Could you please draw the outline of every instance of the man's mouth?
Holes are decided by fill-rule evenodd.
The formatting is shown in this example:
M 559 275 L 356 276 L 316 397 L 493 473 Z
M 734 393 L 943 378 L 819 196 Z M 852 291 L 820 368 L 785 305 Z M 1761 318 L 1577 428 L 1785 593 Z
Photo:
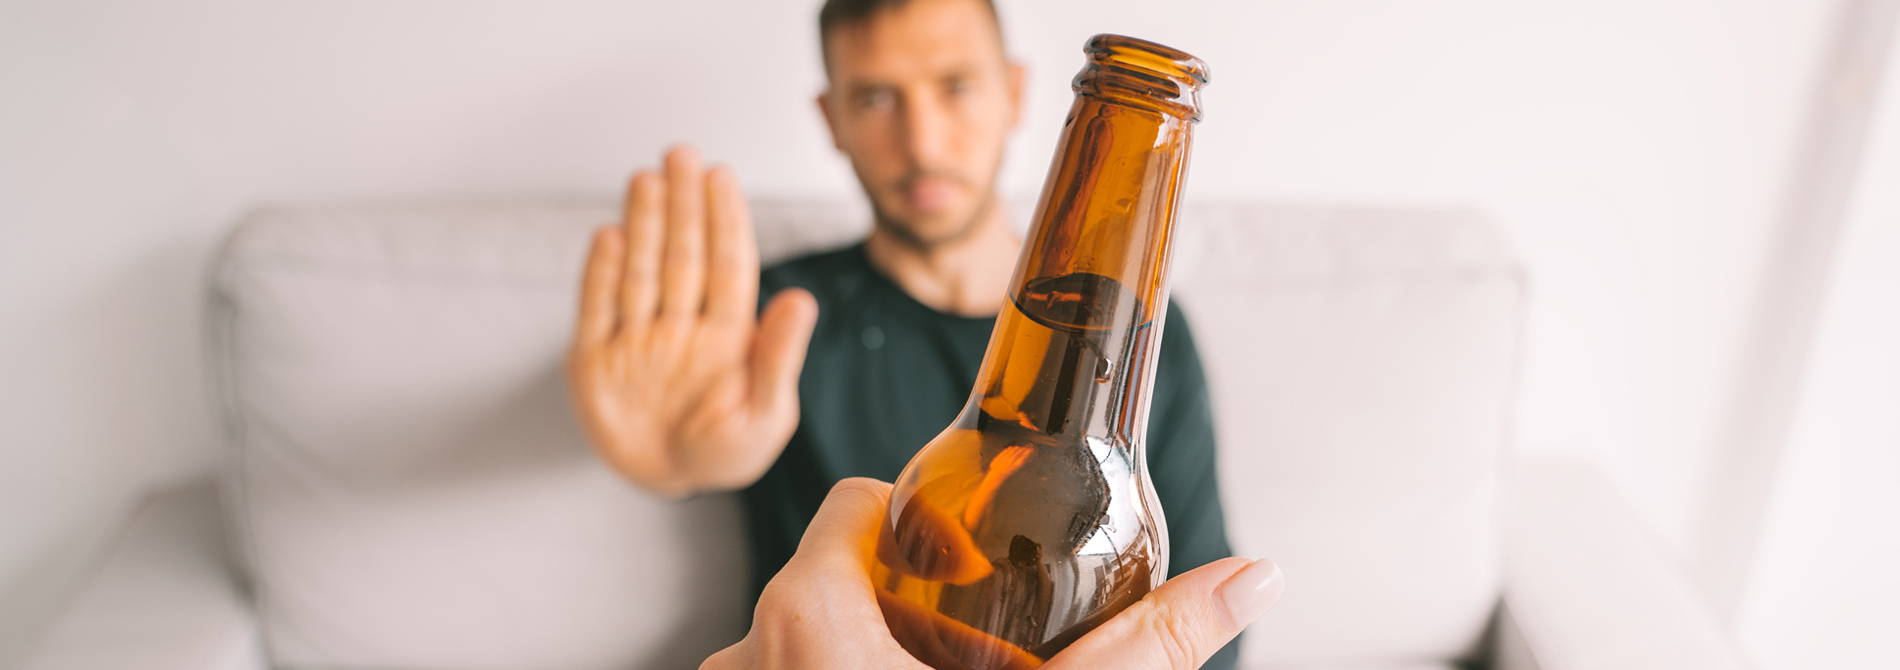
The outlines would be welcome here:
M 902 192 L 907 208 L 918 213 L 933 213 L 946 210 L 954 206 L 965 193 L 963 185 L 957 181 L 938 177 L 926 177 L 908 181 L 903 186 Z

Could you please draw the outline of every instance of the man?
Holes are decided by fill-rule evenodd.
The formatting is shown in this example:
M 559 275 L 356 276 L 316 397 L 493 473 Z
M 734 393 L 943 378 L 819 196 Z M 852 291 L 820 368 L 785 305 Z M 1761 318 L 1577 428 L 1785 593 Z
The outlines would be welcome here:
M 849 159 L 875 211 L 874 231 L 859 245 L 789 261 L 757 274 L 757 252 L 742 190 L 727 168 L 704 169 L 692 149 L 669 151 L 661 171 L 636 174 L 629 189 L 624 227 L 599 230 L 589 259 L 569 375 L 587 434 L 605 458 L 629 480 L 662 496 L 741 488 L 750 526 L 757 590 L 787 563 L 832 485 L 850 476 L 892 481 L 916 451 L 952 421 L 968 396 L 1021 246 L 994 191 L 1005 143 L 1021 112 L 1023 71 L 1004 55 L 1000 26 L 989 0 L 830 0 L 819 16 L 828 87 L 817 100 L 838 150 Z M 1172 306 L 1158 369 L 1147 444 L 1151 474 L 1169 524 L 1172 576 L 1229 555 L 1215 474 L 1212 428 L 1202 371 L 1186 319 Z M 1235 651 L 1231 644 L 1208 667 L 1231 667 Z

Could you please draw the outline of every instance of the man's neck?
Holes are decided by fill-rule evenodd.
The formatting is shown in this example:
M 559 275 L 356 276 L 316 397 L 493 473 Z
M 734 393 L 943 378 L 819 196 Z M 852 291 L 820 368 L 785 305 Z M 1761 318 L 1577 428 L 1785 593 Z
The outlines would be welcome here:
M 993 316 L 1002 308 L 1009 279 L 1021 247 L 1021 242 L 1009 225 L 999 201 L 989 206 L 973 231 L 958 240 L 925 248 L 910 243 L 881 226 L 875 228 L 866 243 L 866 252 L 871 264 L 917 301 L 939 312 L 966 317 Z

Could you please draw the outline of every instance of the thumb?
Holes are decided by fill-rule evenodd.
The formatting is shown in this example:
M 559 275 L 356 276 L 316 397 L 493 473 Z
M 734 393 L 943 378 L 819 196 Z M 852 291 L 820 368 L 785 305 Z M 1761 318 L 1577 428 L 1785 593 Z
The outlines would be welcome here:
M 761 314 L 752 348 L 750 365 L 751 401 L 754 407 L 765 413 L 788 410 L 795 416 L 798 380 L 818 313 L 817 300 L 805 289 L 793 288 L 781 291 L 772 298 Z
M 1284 580 L 1281 571 L 1272 561 L 1231 558 L 1217 561 L 1175 577 L 1051 659 L 1044 670 L 1141 668 L 1146 669 L 1194 670 L 1274 605 L 1283 591 Z
M 868 545 L 878 535 L 878 524 L 885 516 L 892 485 L 873 479 L 857 477 L 841 480 L 832 487 L 801 539 L 792 562 L 800 565 L 815 564 L 841 568 L 849 574 L 863 575 L 866 566 L 863 560 L 869 554 Z

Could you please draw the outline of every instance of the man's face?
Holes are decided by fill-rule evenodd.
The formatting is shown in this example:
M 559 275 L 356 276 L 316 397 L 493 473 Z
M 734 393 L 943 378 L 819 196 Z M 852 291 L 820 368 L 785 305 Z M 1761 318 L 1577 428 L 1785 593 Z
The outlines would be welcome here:
M 866 20 L 837 26 L 827 39 L 830 87 L 819 99 L 837 148 L 848 156 L 877 213 L 878 224 L 922 249 L 954 241 L 973 231 L 994 199 L 994 183 L 1008 135 L 1019 119 L 1021 69 L 1005 59 L 996 22 L 984 5 L 974 0 L 914 0 L 900 8 L 880 10 Z

